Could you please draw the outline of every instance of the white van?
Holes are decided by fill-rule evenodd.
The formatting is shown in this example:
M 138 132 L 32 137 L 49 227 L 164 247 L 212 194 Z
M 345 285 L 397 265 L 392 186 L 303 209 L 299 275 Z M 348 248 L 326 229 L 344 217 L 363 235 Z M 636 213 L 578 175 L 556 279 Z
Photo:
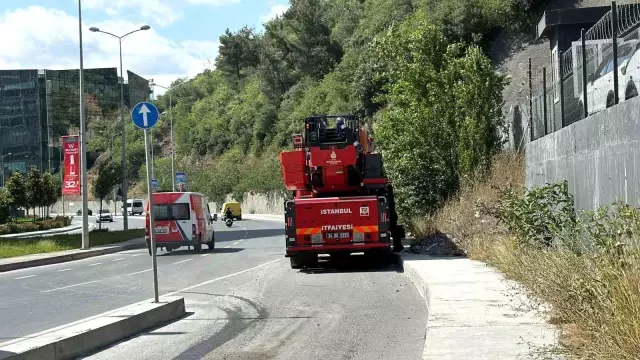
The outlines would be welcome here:
M 144 200 L 142 199 L 128 199 L 126 204 L 127 208 L 126 210 L 129 215 L 142 215 L 144 212 Z

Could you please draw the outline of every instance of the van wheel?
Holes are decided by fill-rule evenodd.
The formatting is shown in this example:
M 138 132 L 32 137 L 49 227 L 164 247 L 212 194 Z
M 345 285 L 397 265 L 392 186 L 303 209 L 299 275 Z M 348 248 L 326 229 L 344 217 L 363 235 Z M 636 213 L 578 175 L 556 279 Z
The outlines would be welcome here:
M 214 250 L 215 248 L 215 238 L 214 233 L 212 233 L 211 240 L 209 243 L 207 243 L 209 250 Z
M 239 221 L 243 220 L 242 219 L 242 216 L 238 216 L 237 219 Z
M 194 246 L 194 251 L 197 253 L 201 252 L 202 248 L 202 242 L 201 244 L 200 239 L 198 236 L 197 241 L 193 246 Z

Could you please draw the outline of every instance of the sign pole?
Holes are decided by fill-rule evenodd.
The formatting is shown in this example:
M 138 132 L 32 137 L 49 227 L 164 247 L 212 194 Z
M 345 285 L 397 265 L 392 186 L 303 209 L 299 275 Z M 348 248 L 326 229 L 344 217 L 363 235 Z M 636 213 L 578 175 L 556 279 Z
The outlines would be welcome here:
M 152 187 L 153 181 L 153 163 L 152 150 L 149 131 L 158 122 L 160 115 L 156 106 L 151 103 L 145 102 L 140 102 L 131 110 L 131 118 L 134 125 L 139 128 L 144 130 L 147 182 L 148 210 L 148 223 L 149 243 L 152 260 L 153 279 L 154 291 L 154 302 L 159 303 L 157 269 L 156 248 L 154 210 L 153 191 Z
M 149 208 L 148 212 L 149 214 L 149 229 L 150 243 L 152 258 L 153 279 L 154 291 L 154 302 L 159 303 L 158 289 L 157 266 L 155 236 L 154 205 L 153 198 L 152 196 L 153 192 L 151 184 L 152 177 L 150 164 L 151 156 L 150 152 L 151 148 L 149 140 L 149 129 L 144 129 L 146 160 L 147 184 L 147 192 Z

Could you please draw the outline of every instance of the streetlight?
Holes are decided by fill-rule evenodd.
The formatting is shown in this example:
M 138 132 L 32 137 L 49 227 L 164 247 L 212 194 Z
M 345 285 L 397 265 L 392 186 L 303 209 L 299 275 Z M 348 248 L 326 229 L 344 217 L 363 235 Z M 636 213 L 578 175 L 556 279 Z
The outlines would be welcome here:
M 1 157 L 0 158 L 0 168 L 2 172 L 2 188 L 6 187 L 5 186 L 5 178 L 4 161 L 5 157 L 12 155 L 12 153 L 7 153 L 9 154 L 4 155 Z
M 182 83 L 169 88 L 155 83 L 153 82 L 149 84 L 152 86 L 158 86 L 165 89 L 169 92 L 169 105 L 170 127 L 170 131 L 171 153 L 171 169 L 172 175 L 171 173 L 172 183 L 172 191 L 174 192 L 176 191 L 175 186 L 175 178 L 174 159 L 175 155 L 174 154 L 173 126 L 172 109 L 172 90 L 185 84 L 189 82 L 194 79 L 189 80 Z
M 126 204 L 127 196 L 127 185 L 126 162 L 126 140 L 124 116 L 124 78 L 122 60 L 122 40 L 127 36 L 136 32 L 148 30 L 150 29 L 150 25 L 144 25 L 137 29 L 129 32 L 121 36 L 118 36 L 109 32 L 103 31 L 96 27 L 91 27 L 89 31 L 103 33 L 114 37 L 119 40 L 120 66 L 120 73 L 121 77 L 120 88 L 120 95 L 121 99 L 120 110 L 121 125 L 122 131 L 122 148 L 121 153 L 122 175 L 122 201 L 124 206 Z M 124 210 L 123 217 L 123 226 L 124 230 L 128 230 L 128 219 L 127 212 Z
M 81 249 L 89 249 L 88 213 L 88 186 L 87 167 L 86 144 L 86 137 L 84 104 L 83 61 L 82 19 L 82 11 L 81 0 L 78 0 L 79 30 L 79 100 L 80 134 L 80 151 L 81 173 L 82 201 L 82 240 Z

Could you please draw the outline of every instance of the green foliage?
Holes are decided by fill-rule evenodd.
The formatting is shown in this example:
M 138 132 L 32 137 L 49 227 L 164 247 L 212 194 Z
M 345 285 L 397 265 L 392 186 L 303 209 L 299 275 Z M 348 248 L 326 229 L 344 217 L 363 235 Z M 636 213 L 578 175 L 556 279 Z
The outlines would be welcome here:
M 94 196 L 102 200 L 111 192 L 112 192 L 113 188 L 121 182 L 121 168 L 118 164 L 111 162 L 105 162 L 100 165 L 99 166 L 97 178 L 95 180 L 93 184 L 93 192 Z
M 35 221 L 23 222 L 12 222 L 4 225 L 0 225 L 0 235 L 9 234 L 14 234 L 28 232 L 40 231 L 52 229 L 60 228 L 71 225 L 71 218 L 67 217 L 59 216 L 53 219 L 48 219 Z
M 14 206 L 27 208 L 27 185 L 22 174 L 16 171 L 7 181 L 6 185 L 6 189 L 11 195 L 11 204 Z
M 44 204 L 46 198 L 44 184 L 42 174 L 35 167 L 30 170 L 27 177 L 26 206 L 27 209 L 34 209 L 34 219 L 36 215 L 35 208 Z
M 5 224 L 8 219 L 9 213 L 9 209 L 12 203 L 12 199 L 9 192 L 4 188 L 0 188 L 0 224 Z
M 457 43 L 449 44 L 441 31 L 430 22 L 426 14 L 419 12 L 377 39 L 374 47 L 379 64 L 377 72 L 386 92 L 381 98 L 387 104 L 376 127 L 377 139 L 385 157 L 386 167 L 394 184 L 399 202 L 399 212 L 407 218 L 433 211 L 458 189 L 461 177 L 473 175 L 476 171 L 487 167 L 491 158 L 500 148 L 497 128 L 500 123 L 501 92 L 505 82 L 504 78 L 491 70 L 490 62 L 477 47 Z
M 305 116 L 327 113 L 353 113 L 363 116 L 367 127 L 377 130 L 376 139 L 385 153 L 385 163 L 398 193 L 400 211 L 407 216 L 429 212 L 457 190 L 462 177 L 474 175 L 488 165 L 490 157 L 499 146 L 496 130 L 500 125 L 500 101 L 504 80 L 492 71 L 489 61 L 479 48 L 468 44 L 489 38 L 497 27 L 508 26 L 544 0 L 472 0 L 465 2 L 454 0 L 291 0 L 289 9 L 282 15 L 264 24 L 263 32 L 245 26 L 235 31 L 228 30 L 220 36 L 220 49 L 214 70 L 205 70 L 187 83 L 158 98 L 156 102 L 160 111 L 171 111 L 176 149 L 176 170 L 187 170 L 190 187 L 218 198 L 243 191 L 282 190 L 277 155 L 279 150 L 290 145 L 292 133 L 300 133 Z M 89 148 L 96 152 L 111 152 L 111 161 L 119 161 L 121 144 L 117 109 L 110 109 L 102 114 L 111 121 L 90 124 L 93 135 Z M 164 115 L 153 131 L 155 174 L 163 190 L 170 189 L 172 175 L 169 164 L 169 116 Z M 127 178 L 132 185 L 144 180 L 145 153 L 142 132 L 127 121 L 125 131 L 127 139 Z M 265 172 L 255 176 L 247 170 L 248 164 Z M 186 79 L 178 79 L 171 86 L 182 84 Z
M 564 182 L 551 184 L 541 187 L 531 189 L 522 196 L 512 189 L 506 191 L 497 212 L 498 217 L 508 230 L 514 234 L 520 243 L 537 247 L 548 247 L 552 245 L 554 240 L 565 235 L 571 236 L 576 233 L 577 220 L 574 208 L 574 199 L 568 189 L 568 182 Z

